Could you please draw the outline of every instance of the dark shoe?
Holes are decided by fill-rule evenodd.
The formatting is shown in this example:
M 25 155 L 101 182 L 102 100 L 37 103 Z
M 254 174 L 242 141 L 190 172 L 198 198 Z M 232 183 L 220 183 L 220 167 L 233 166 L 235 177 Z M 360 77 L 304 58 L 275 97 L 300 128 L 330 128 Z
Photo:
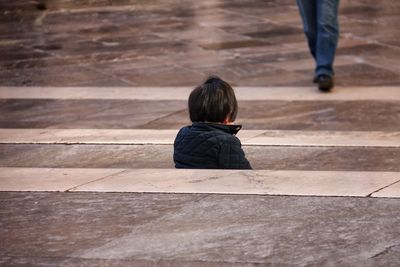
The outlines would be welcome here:
M 330 92 L 330 91 L 334 86 L 334 82 L 332 77 L 328 75 L 322 74 L 323 75 L 319 75 L 317 79 L 318 87 L 321 92 Z

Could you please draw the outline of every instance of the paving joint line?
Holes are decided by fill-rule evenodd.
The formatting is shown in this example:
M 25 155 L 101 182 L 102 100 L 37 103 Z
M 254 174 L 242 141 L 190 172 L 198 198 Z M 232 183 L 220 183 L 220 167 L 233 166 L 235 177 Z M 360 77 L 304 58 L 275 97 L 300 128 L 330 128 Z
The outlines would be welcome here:
M 0 142 L 0 145 L 66 145 L 64 146 L 73 145 L 85 145 L 89 146 L 100 145 L 104 146 L 119 145 L 129 146 L 130 145 L 135 145 L 144 146 L 149 145 L 166 146 L 170 146 L 174 144 L 173 142 L 111 142 L 56 142 L 58 141 L 50 142 L 39 141 L 37 142 L 25 142 L 11 141 L 9 142 Z M 243 147 L 285 147 L 289 148 L 293 147 L 316 148 L 320 147 L 329 148 L 376 148 L 374 149 L 383 148 L 400 148 L 400 146 L 390 145 L 386 146 L 372 145 L 340 145 L 308 144 L 265 144 L 251 143 L 241 142 Z
M 400 178 L 399 180 L 392 183 L 388 185 L 374 191 L 367 195 L 366 196 L 366 197 L 371 198 L 373 194 L 378 193 L 378 192 L 394 185 L 398 183 L 400 183 Z
M 373 259 L 382 255 L 384 255 L 388 253 L 392 248 L 396 248 L 394 247 L 400 246 L 400 243 L 397 244 L 396 244 L 386 247 L 380 252 L 370 257 L 369 258 L 369 259 Z
M 130 86 L 137 86 L 137 84 L 129 80 L 119 76 L 116 74 L 111 74 L 108 72 L 103 71 L 100 69 L 93 67 L 89 66 L 91 65 L 85 65 L 87 66 L 82 66 L 82 67 L 92 71 L 96 72 L 100 74 L 102 74 L 110 78 L 118 79 L 119 80 L 129 85 Z
M 156 118 L 141 125 L 137 126 L 138 127 L 142 127 L 144 126 L 158 121 L 169 117 L 179 113 L 187 110 L 187 108 L 183 108 L 185 109 L 180 109 L 176 111 L 174 111 L 163 116 Z M 156 99 L 155 101 L 157 101 Z
M 130 171 L 126 169 L 124 169 L 124 170 L 111 174 L 105 176 L 88 182 L 75 186 L 64 191 L 65 192 L 73 192 L 72 190 L 76 189 L 82 186 L 88 185 L 88 184 L 100 181 L 113 176 L 122 174 L 123 173 Z

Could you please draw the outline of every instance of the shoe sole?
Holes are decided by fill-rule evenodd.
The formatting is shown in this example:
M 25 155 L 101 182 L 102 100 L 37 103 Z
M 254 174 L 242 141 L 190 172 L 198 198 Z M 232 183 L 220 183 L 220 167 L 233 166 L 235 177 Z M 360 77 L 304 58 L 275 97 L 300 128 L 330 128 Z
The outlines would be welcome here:
M 330 85 L 324 84 L 320 85 L 319 83 L 318 88 L 321 92 L 330 92 L 333 87 L 333 85 L 329 84 Z
M 320 82 L 318 85 L 318 89 L 323 92 L 330 92 L 331 90 L 334 86 L 335 85 L 331 82 Z

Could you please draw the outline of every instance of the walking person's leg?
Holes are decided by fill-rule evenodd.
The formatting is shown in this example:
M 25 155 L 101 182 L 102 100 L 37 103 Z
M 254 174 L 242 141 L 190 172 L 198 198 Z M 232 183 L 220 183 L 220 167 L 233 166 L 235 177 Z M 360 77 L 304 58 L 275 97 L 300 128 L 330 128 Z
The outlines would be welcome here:
M 317 33 L 317 8 L 316 4 L 317 0 L 297 0 L 297 4 L 299 8 L 300 14 L 302 19 L 304 32 L 307 38 L 309 48 L 311 53 L 315 60 L 316 59 L 316 55 Z
M 318 77 L 319 89 L 323 91 L 329 91 L 334 85 L 333 80 L 334 72 L 333 65 L 338 41 L 339 33 L 338 14 L 339 0 L 317 0 L 317 30 L 316 53 L 316 60 L 317 64 L 316 69 L 316 76 Z

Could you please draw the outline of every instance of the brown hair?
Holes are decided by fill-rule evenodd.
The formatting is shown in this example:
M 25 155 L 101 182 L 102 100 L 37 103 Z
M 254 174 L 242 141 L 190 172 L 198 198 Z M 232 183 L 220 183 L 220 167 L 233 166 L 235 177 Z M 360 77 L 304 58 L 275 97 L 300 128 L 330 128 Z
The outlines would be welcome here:
M 195 88 L 190 94 L 188 103 L 191 122 L 224 122 L 225 119 L 228 119 L 232 122 L 237 118 L 238 106 L 234 91 L 232 87 L 228 83 L 216 76 L 210 76 L 203 84 Z

